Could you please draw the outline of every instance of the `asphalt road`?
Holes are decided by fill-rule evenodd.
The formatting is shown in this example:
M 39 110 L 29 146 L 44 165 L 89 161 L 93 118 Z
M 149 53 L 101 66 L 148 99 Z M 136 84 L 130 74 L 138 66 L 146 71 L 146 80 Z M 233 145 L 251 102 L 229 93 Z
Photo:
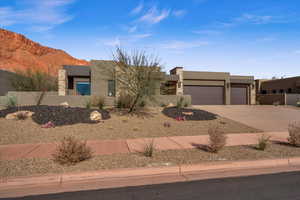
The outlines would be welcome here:
M 231 178 L 195 181 L 158 185 L 154 185 L 113 189 L 97 190 L 55 194 L 47 195 L 33 196 L 14 199 L 37 200 L 116 200 L 194 200 L 296 200 L 300 199 L 300 172 L 291 172 L 285 173 L 276 174 L 245 177 Z

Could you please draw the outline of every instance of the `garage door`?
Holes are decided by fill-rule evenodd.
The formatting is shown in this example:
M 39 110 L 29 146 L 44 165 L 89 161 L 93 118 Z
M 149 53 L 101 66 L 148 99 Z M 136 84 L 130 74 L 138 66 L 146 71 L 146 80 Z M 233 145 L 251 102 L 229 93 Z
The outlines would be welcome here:
M 192 104 L 195 105 L 223 105 L 224 103 L 224 87 L 206 86 L 184 86 L 184 94 L 189 95 L 191 95 L 192 99 Z
M 247 103 L 247 88 L 243 87 L 231 87 L 231 104 L 234 105 L 246 105 Z

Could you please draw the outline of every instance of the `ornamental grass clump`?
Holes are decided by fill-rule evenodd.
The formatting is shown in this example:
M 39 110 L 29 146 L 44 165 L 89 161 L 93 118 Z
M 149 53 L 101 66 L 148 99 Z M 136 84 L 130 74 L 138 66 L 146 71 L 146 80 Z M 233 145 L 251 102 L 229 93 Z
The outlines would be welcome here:
M 221 130 L 219 126 L 210 126 L 208 130 L 209 140 L 208 151 L 213 153 L 217 153 L 226 145 L 227 137 L 223 131 Z
M 260 135 L 262 136 L 258 138 L 258 143 L 256 148 L 259 150 L 264 151 L 267 147 L 270 141 L 271 137 L 272 136 L 268 136 L 264 134 L 262 135 Z
M 92 153 L 91 148 L 87 146 L 86 142 L 82 142 L 78 140 L 73 137 L 69 136 L 70 137 L 65 137 L 62 141 L 58 146 L 55 153 L 53 155 L 54 161 L 62 165 L 66 165 L 71 166 L 69 165 L 74 165 L 80 162 L 91 158 L 92 157 Z
M 153 156 L 155 149 L 154 141 L 153 140 L 149 143 L 145 144 L 144 148 L 142 152 L 142 154 L 146 157 L 153 157 Z
M 288 128 L 289 134 L 288 142 L 292 145 L 296 147 L 300 147 L 300 123 L 294 122 L 289 125 L 289 130 Z

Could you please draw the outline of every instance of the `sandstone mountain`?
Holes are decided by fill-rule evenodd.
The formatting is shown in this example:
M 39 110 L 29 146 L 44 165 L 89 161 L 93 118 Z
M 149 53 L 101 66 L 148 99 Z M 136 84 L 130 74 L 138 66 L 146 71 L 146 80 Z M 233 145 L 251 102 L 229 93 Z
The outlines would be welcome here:
M 0 28 L 0 69 L 11 71 L 22 70 L 22 71 L 27 69 L 38 70 L 51 73 L 52 75 L 56 75 L 58 70 L 63 65 L 89 65 L 88 61 L 77 59 L 71 56 L 62 50 L 50 48 L 42 45 L 26 38 L 25 36 L 6 30 Z

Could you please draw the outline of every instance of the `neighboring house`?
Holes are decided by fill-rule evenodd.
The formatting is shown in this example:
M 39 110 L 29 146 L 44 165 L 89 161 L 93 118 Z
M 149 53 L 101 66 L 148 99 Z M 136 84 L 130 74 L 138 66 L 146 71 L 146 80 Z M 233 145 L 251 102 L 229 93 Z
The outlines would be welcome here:
M 296 76 L 298 77 L 285 78 L 272 80 L 256 80 L 257 85 L 259 85 L 258 90 L 257 92 L 261 94 L 281 94 L 285 93 L 290 94 L 300 94 L 300 76 Z
M 156 95 L 164 94 L 173 95 L 191 95 L 192 99 L 192 104 L 197 105 L 219 105 L 242 104 L 255 104 L 255 99 L 256 95 L 255 90 L 255 82 L 253 76 L 233 76 L 225 72 L 210 72 L 188 71 L 184 71 L 182 67 L 176 67 L 170 71 L 169 75 L 164 73 L 163 75 L 165 78 L 163 82 L 158 81 L 155 90 Z M 90 66 L 64 66 L 62 70 L 59 71 L 59 95 L 83 95 L 102 96 L 113 99 L 119 94 L 118 83 L 115 82 L 114 78 L 107 73 L 108 68 L 114 69 L 116 66 L 113 61 L 100 61 L 92 60 Z
M 0 70 L 0 96 L 4 96 L 6 95 L 8 91 L 14 91 L 14 87 L 11 84 L 11 79 L 15 76 L 17 75 L 15 73 L 2 70 Z

